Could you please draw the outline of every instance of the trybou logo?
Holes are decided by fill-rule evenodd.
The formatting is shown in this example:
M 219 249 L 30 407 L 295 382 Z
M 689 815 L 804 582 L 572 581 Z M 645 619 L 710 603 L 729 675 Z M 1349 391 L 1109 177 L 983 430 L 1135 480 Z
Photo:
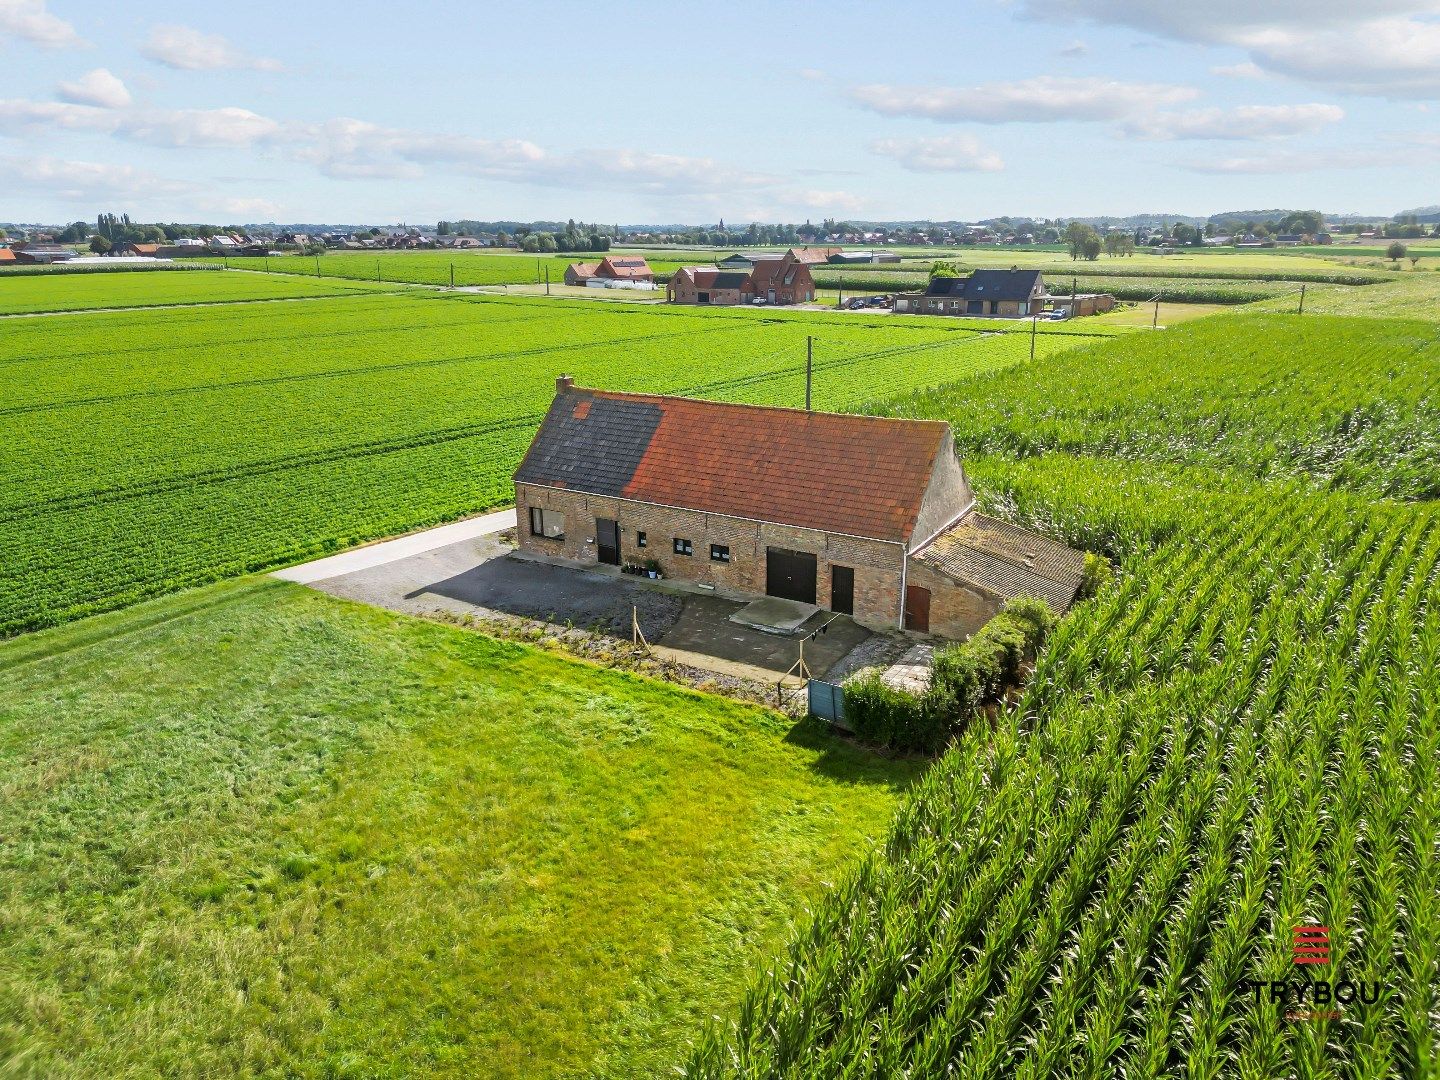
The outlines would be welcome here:
M 1329 927 L 1306 925 L 1295 928 L 1293 932 L 1293 956 L 1295 964 L 1329 964 Z
M 1290 980 L 1242 980 L 1238 988 L 1242 994 L 1251 993 L 1256 1007 L 1267 1001 L 1284 1009 L 1286 1020 L 1307 1020 L 1340 1019 L 1341 1013 L 1337 1008 L 1318 1009 L 1317 1006 L 1346 1005 L 1356 1001 L 1366 1004 L 1374 1004 L 1380 1000 L 1383 988 L 1379 981 L 1360 981 L 1305 978 Z M 1292 932 L 1292 959 L 1294 966 L 1306 968 L 1330 964 L 1330 927 L 1306 924 L 1294 928 Z

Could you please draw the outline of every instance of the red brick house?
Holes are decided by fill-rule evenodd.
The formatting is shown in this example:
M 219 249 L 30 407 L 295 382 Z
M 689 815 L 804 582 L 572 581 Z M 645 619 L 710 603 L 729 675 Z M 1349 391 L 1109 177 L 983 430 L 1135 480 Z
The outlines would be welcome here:
M 748 304 L 755 300 L 762 300 L 768 304 L 791 304 L 812 302 L 815 298 L 815 285 L 808 266 L 789 253 L 780 258 L 756 260 L 751 270 L 725 270 L 709 267 L 684 267 L 674 273 L 667 287 L 667 301 L 672 303 L 720 305 Z
M 565 269 L 564 284 L 585 286 L 593 282 L 597 285 L 633 282 L 653 283 L 654 275 L 645 258 L 637 256 L 609 256 L 596 263 L 572 263 Z
M 872 628 L 898 627 L 956 638 L 971 634 L 1015 595 L 1039 596 L 1063 613 L 1079 585 L 1083 554 L 978 513 L 947 423 L 774 408 L 580 388 L 561 377 L 554 400 L 514 478 L 519 546 L 523 555 L 585 568 L 655 562 L 667 578 L 701 585 L 733 598 L 773 595 L 847 614 Z

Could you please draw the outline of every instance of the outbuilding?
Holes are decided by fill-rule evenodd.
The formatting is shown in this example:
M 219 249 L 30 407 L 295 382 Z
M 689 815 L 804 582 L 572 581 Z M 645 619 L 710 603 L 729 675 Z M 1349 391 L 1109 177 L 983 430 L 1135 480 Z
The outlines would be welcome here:
M 770 595 L 843 613 L 872 628 L 897 628 L 958 638 L 977 630 L 1013 595 L 1039 595 L 1059 613 L 1068 608 L 1080 583 L 1083 554 L 978 513 L 948 423 L 839 414 L 580 388 L 562 376 L 550 408 L 514 478 L 519 547 L 528 556 L 585 568 L 654 565 L 668 578 L 699 585 L 736 600 Z

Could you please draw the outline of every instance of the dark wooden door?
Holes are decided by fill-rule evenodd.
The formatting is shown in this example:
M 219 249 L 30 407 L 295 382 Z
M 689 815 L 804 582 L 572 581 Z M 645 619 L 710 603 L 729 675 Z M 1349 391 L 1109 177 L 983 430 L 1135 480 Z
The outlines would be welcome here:
M 611 565 L 620 565 L 619 537 L 618 522 L 612 519 L 596 518 L 597 532 L 598 558 L 600 563 Z
M 854 569 L 846 566 L 833 565 L 832 570 L 831 610 L 840 614 L 853 615 L 854 592 Z
M 767 547 L 767 594 L 810 604 L 816 603 L 817 587 L 817 558 L 815 554 Z
M 931 595 L 930 590 L 918 586 L 910 585 L 906 587 L 905 604 L 905 629 L 923 633 L 929 632 L 929 618 Z

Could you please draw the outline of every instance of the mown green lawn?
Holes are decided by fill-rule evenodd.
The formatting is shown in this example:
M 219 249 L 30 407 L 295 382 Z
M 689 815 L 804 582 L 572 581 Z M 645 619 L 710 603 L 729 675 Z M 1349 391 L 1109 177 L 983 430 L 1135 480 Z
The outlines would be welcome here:
M 762 710 L 567 661 L 557 655 L 354 605 L 271 580 L 240 579 L 0 644 L 0 1075 L 46 1077 L 255 1076 L 644 1076 L 668 1070 L 711 1013 L 729 1014 L 754 963 L 778 950 L 788 920 L 824 891 L 826 881 L 878 839 L 918 763 L 885 761 Z

